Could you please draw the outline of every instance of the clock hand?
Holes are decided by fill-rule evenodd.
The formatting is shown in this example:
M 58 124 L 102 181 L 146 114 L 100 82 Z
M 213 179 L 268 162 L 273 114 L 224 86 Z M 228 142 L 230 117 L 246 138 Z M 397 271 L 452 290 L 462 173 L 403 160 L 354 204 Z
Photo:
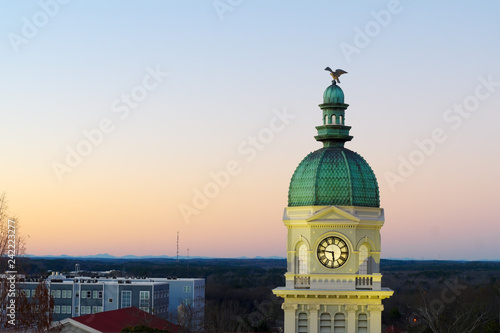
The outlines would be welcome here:
M 333 251 L 326 251 L 326 250 L 324 251 L 332 254 L 332 259 L 335 260 L 335 252 Z

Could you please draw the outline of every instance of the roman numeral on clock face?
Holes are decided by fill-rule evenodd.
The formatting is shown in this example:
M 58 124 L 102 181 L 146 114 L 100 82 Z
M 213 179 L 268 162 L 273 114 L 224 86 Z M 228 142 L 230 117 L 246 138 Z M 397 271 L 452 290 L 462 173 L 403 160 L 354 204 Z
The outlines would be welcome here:
M 317 257 L 320 263 L 324 266 L 328 268 L 338 268 L 345 264 L 349 257 L 349 249 L 345 241 L 339 237 L 335 236 L 329 236 L 320 241 L 317 250 Z

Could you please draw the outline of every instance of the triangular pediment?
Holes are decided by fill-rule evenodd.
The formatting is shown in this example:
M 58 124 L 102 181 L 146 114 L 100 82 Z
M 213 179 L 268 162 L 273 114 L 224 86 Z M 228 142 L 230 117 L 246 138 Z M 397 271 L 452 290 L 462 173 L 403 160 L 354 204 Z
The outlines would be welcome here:
M 357 217 L 335 206 L 331 206 L 326 208 L 307 218 L 306 222 L 322 221 L 320 222 L 329 221 L 333 221 L 360 222 L 361 220 Z

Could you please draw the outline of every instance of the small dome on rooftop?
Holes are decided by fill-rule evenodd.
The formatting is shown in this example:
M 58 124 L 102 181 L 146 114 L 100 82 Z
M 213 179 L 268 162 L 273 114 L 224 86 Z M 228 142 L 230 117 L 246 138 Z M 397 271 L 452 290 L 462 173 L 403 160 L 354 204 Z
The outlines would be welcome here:
M 333 85 L 328 86 L 325 91 L 323 95 L 324 104 L 336 103 L 340 104 L 344 104 L 344 93 L 342 89 L 336 84 L 331 84 Z

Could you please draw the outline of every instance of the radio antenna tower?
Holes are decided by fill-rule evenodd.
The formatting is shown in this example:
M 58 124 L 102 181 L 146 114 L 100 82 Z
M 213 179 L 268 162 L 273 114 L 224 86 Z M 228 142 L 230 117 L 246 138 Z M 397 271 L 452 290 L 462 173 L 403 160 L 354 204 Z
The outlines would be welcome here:
M 179 232 L 177 232 L 177 263 L 179 260 Z

